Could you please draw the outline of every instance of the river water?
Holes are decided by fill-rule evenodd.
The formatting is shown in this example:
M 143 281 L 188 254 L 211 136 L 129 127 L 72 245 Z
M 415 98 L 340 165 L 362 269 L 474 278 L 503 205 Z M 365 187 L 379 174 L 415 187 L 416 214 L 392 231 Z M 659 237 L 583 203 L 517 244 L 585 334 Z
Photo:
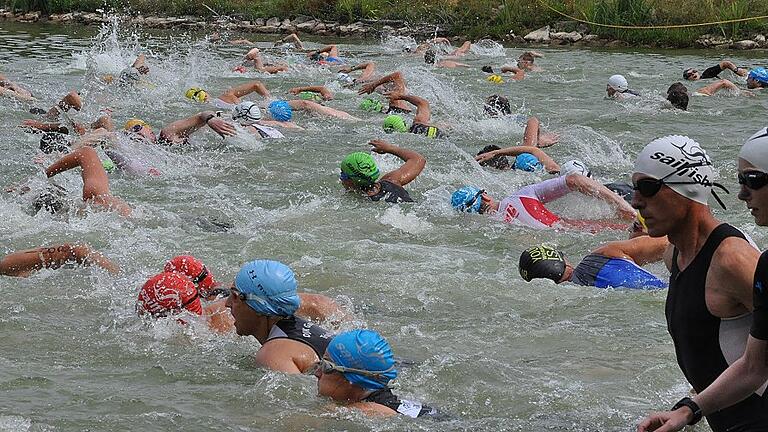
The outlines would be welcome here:
M 419 58 L 400 55 L 400 40 L 356 41 L 339 46 L 350 61 L 376 60 L 380 71 L 403 70 L 412 92 L 431 100 L 434 121 L 452 127 L 450 139 L 433 141 L 409 134 L 385 137 L 396 144 L 418 150 L 429 160 L 424 173 L 407 188 L 417 203 L 397 206 L 369 202 L 343 192 L 338 182 L 338 163 L 350 151 L 365 150 L 368 139 L 382 138 L 381 116 L 359 112 L 356 92 L 339 87 L 332 72 L 299 64 L 299 54 L 287 54 L 293 70 L 275 77 L 231 72 L 245 48 L 207 44 L 199 34 L 145 32 L 111 26 L 101 29 L 1 23 L 0 28 L 0 72 L 31 89 L 46 108 L 71 89 L 82 90 L 86 107 L 73 118 L 87 122 L 109 106 L 118 125 L 133 117 L 141 117 L 157 128 L 202 109 L 182 97 L 188 86 L 201 86 L 213 94 L 256 77 L 278 96 L 295 85 L 327 83 L 337 94 L 329 105 L 365 118 L 363 122 L 344 122 L 298 114 L 297 121 L 306 131 L 288 133 L 288 139 L 262 142 L 246 137 L 223 140 L 209 130 L 195 134 L 187 148 L 145 148 L 141 156 L 162 171 L 162 177 L 111 176 L 112 192 L 135 206 L 132 220 L 109 212 L 64 219 L 41 213 L 31 217 L 25 198 L 5 193 L 0 196 L 0 253 L 68 241 L 86 241 L 123 267 L 117 278 L 91 267 L 40 272 L 26 279 L 0 278 L 0 431 L 46 431 L 225 430 L 229 431 L 390 430 L 628 431 L 647 411 L 668 407 L 690 389 L 676 364 L 662 312 L 666 291 L 606 290 L 540 281 L 523 283 L 516 267 L 521 250 L 543 240 L 560 246 L 574 262 L 602 242 L 624 237 L 620 232 L 531 231 L 479 216 L 454 213 L 447 200 L 452 190 L 466 183 L 483 187 L 498 197 L 545 176 L 515 172 L 491 172 L 470 161 L 485 144 L 512 145 L 521 140 L 522 127 L 509 121 L 482 119 L 482 100 L 491 93 L 507 94 L 518 113 L 539 116 L 546 128 L 563 136 L 549 152 L 559 162 L 578 157 L 603 181 L 628 180 L 634 155 L 650 140 L 666 134 L 688 134 L 708 150 L 730 195 L 724 198 L 729 210 L 714 209 L 718 216 L 744 229 L 763 247 L 768 241 L 736 198 L 735 157 L 742 142 L 765 123 L 765 94 L 754 98 L 726 96 L 693 97 L 687 113 L 664 108 L 662 95 L 688 65 L 702 69 L 721 59 L 721 52 L 547 49 L 539 62 L 546 72 L 531 74 L 522 82 L 488 83 L 479 66 L 513 61 L 522 50 L 488 43 L 465 58 L 472 69 L 438 70 L 425 67 Z M 357 319 L 343 328 L 367 326 L 385 335 L 397 355 L 414 362 L 401 370 L 397 394 L 431 403 L 450 414 L 450 420 L 368 419 L 355 412 L 330 409 L 329 401 L 317 396 L 315 378 L 266 372 L 252 363 L 256 339 L 214 335 L 202 324 L 144 323 L 135 316 L 134 304 L 140 285 L 170 257 L 189 251 L 205 261 L 216 277 L 228 284 L 244 261 L 266 257 L 286 262 L 296 271 L 301 290 L 325 294 L 352 308 Z M 0 99 L 0 186 L 32 179 L 33 185 L 45 184 L 41 166 L 34 163 L 38 139 L 18 128 L 29 107 Z M 150 82 L 132 90 L 103 87 L 93 77 L 122 70 L 140 50 L 149 56 Z M 603 99 L 607 77 L 622 72 L 644 97 L 638 102 L 619 103 Z M 574 216 L 609 214 L 608 209 L 587 199 L 566 199 L 554 205 L 556 211 Z M 81 184 L 78 172 L 56 177 L 76 202 Z M 764 64 L 757 54 L 727 53 L 738 65 Z M 399 166 L 394 157 L 375 155 L 384 172 Z M 234 228 L 218 233 L 209 221 L 228 221 Z M 665 279 L 669 274 L 660 263 L 648 268 Z M 283 55 L 265 41 L 258 44 L 270 55 Z

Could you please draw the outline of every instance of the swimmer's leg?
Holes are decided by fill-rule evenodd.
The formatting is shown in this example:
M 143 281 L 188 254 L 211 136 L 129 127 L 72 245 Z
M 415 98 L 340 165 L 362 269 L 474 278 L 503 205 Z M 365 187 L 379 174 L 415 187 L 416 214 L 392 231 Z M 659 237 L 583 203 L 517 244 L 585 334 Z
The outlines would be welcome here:
M 315 102 L 304 100 L 290 100 L 288 102 L 291 107 L 296 110 L 300 110 L 317 113 L 323 115 L 348 120 L 361 120 L 346 112 L 321 105 Z
M 81 147 L 75 151 L 64 156 L 49 167 L 46 171 L 46 176 L 51 177 L 57 174 L 78 167 L 82 168 L 81 174 L 84 185 L 82 195 L 84 201 L 98 197 L 111 195 L 110 193 L 108 176 L 98 155 L 94 149 L 90 147 Z

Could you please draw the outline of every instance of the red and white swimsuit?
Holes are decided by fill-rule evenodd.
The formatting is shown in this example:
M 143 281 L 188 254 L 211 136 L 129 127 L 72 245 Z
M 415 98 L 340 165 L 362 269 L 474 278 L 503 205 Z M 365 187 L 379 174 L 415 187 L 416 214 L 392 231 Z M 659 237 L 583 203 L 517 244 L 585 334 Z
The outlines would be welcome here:
M 520 223 L 529 227 L 541 229 L 549 228 L 562 219 L 547 209 L 544 204 L 558 199 L 571 192 L 566 183 L 566 176 L 562 176 L 531 185 L 525 186 L 500 202 L 499 209 L 497 216 L 507 223 Z

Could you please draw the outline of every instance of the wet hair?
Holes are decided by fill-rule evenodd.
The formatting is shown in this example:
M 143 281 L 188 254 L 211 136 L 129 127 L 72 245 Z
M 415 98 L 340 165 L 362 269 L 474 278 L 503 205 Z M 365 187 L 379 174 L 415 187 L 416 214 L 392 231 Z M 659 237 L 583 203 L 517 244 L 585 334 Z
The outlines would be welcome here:
M 688 90 L 686 86 L 679 82 L 676 82 L 669 87 L 667 91 L 667 99 L 674 107 L 679 109 L 686 110 L 689 102 Z
M 524 52 L 526 53 L 521 54 L 518 59 L 524 61 L 534 62 L 535 58 L 534 55 L 529 52 Z
M 486 98 L 484 105 L 484 111 L 487 116 L 492 117 L 497 117 L 505 115 L 510 115 L 512 112 L 509 102 L 508 98 L 498 95 L 494 94 Z
M 319 61 L 321 58 L 321 54 L 317 52 L 315 52 L 310 56 L 310 60 L 315 61 Z
M 429 64 L 435 64 L 436 60 L 436 53 L 434 50 L 430 49 L 425 52 L 424 57 L 425 62 Z
M 489 73 L 493 73 L 493 69 L 490 65 L 486 65 L 481 68 L 482 72 Z
M 39 147 L 42 152 L 46 154 L 50 154 L 54 152 L 58 152 L 69 153 L 69 144 L 66 135 L 56 132 L 44 132 L 40 139 Z
M 56 214 L 62 212 L 66 212 L 69 210 L 69 206 L 66 200 L 65 191 L 63 188 L 60 189 L 49 187 L 35 198 L 31 204 L 35 214 L 44 209 L 46 211 L 52 214 Z
M 688 90 L 686 86 L 680 82 L 675 82 L 668 88 L 667 93 L 674 92 L 672 91 L 684 92 L 688 93 Z
M 498 155 L 486 161 L 480 162 L 480 166 L 487 166 L 495 168 L 501 170 L 505 170 L 512 169 L 512 165 L 510 164 L 509 159 L 505 156 Z M 487 145 L 481 150 L 476 154 L 479 155 L 492 151 L 501 149 L 496 145 Z

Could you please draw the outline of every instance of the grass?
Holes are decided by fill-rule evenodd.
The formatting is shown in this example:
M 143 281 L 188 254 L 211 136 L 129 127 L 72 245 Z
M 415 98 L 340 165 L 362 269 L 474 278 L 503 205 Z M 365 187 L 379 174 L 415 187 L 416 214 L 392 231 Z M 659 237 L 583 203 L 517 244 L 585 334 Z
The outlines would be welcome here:
M 500 38 L 511 32 L 522 35 L 533 29 L 567 19 L 545 7 L 537 0 L 524 1 L 514 0 L 166 0 L 162 2 L 155 0 L 0 0 L 0 5 L 20 11 L 38 10 L 47 13 L 79 11 L 93 11 L 102 8 L 161 15 L 178 16 L 182 15 L 207 16 L 213 15 L 202 3 L 222 14 L 248 19 L 277 17 L 288 18 L 304 15 L 328 21 L 347 23 L 362 19 L 375 20 L 403 20 L 412 25 L 435 25 L 450 29 L 450 33 L 474 39 L 485 37 Z M 768 14 L 768 3 L 763 0 L 707 0 L 685 1 L 659 0 L 542 0 L 565 14 L 598 23 L 636 26 L 681 24 L 711 22 Z M 768 21 L 752 21 L 742 23 L 724 24 L 689 29 L 653 30 L 626 30 L 592 26 L 591 32 L 607 38 L 624 40 L 629 43 L 677 46 L 690 46 L 703 33 L 719 34 L 736 40 L 749 37 L 754 34 L 768 32 Z

